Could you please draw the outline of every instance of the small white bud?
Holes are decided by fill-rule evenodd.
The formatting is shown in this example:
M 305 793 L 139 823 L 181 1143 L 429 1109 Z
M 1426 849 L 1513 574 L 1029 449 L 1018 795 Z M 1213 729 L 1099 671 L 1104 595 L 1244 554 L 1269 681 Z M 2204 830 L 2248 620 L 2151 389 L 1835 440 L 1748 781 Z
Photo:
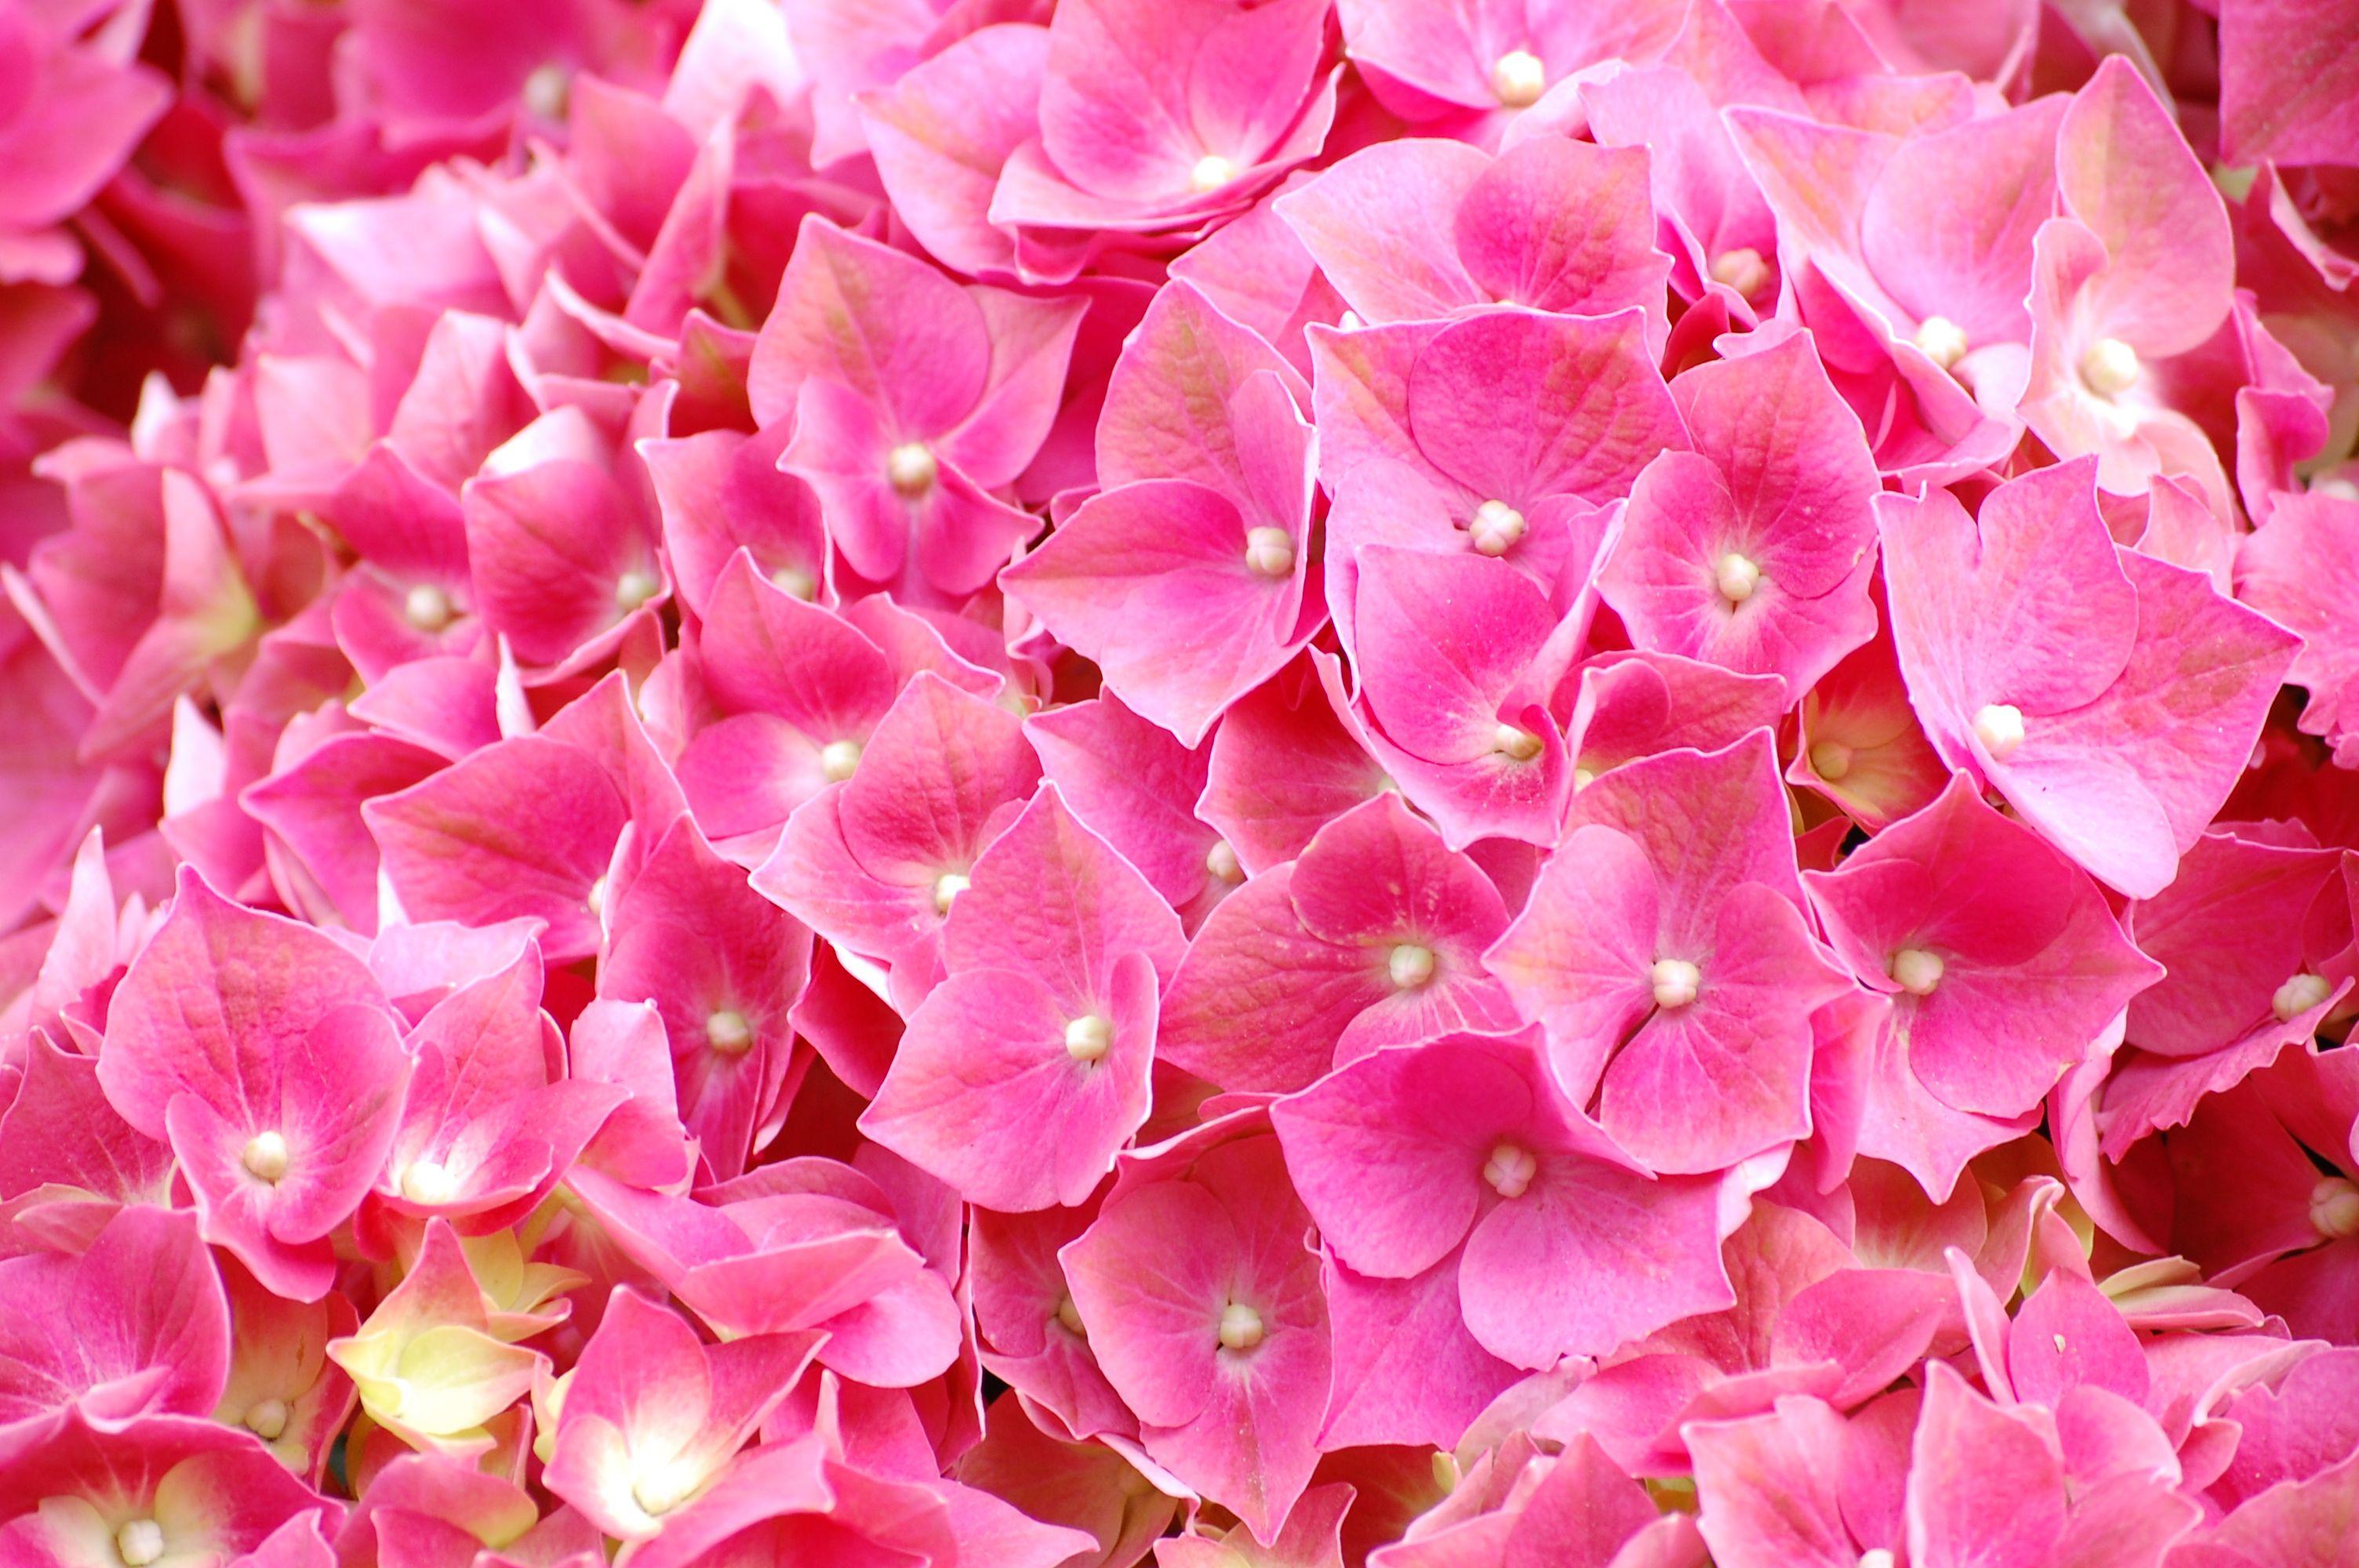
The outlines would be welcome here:
M 1387 961 L 1387 975 L 1392 984 L 1399 989 L 1409 989 L 1423 986 L 1431 979 L 1435 969 L 1435 956 L 1431 949 L 1421 945 L 1410 943 L 1396 946 L 1390 952 Z
M 276 1130 L 266 1130 L 251 1137 L 242 1153 L 242 1165 L 251 1174 L 261 1181 L 275 1184 L 284 1177 L 289 1166 L 290 1152 L 283 1134 Z
M 1759 567 L 1745 556 L 1732 552 L 1722 557 L 1715 568 L 1715 584 L 1721 596 L 1733 605 L 1744 603 L 1753 596 L 1764 578 Z
M 454 616 L 454 608 L 448 593 L 438 585 L 420 583 L 410 588 L 405 596 L 403 611 L 405 620 L 414 630 L 429 634 L 439 633 L 446 628 Z
M 2083 353 L 2079 367 L 2082 379 L 2091 391 L 2109 398 L 2131 387 L 2138 379 L 2142 370 L 2136 350 L 2121 340 L 2110 337 L 2098 340 Z
M 1946 371 L 1954 367 L 1968 352 L 1971 345 L 1962 329 L 1947 318 L 1936 315 L 1925 318 L 1913 336 L 1914 345 L 1938 366 Z
M 1674 958 L 1663 958 L 1654 962 L 1650 968 L 1649 979 L 1656 1005 L 1665 1009 L 1677 1009 L 1692 1003 L 1700 994 L 1701 976 L 1699 968 L 1693 962 Z
M 924 443 L 913 441 L 895 446 L 887 455 L 886 470 L 888 481 L 894 490 L 905 498 L 913 499 L 923 496 L 933 487 L 939 476 L 939 464 L 935 456 Z
M 1493 88 L 1502 104 L 1509 108 L 1527 108 L 1543 95 L 1547 86 L 1545 63 L 1530 51 L 1518 49 L 1501 56 L 1493 68 L 1491 78 Z
M 1972 721 L 1973 732 L 1994 762 L 2005 762 L 2018 750 L 2026 738 L 2026 724 L 2020 709 L 2010 704 L 1989 704 L 1978 709 Z
M 1111 1024 L 1105 1018 L 1093 1014 L 1087 1014 L 1069 1022 L 1064 1030 L 1064 1044 L 1069 1055 L 1077 1062 L 1093 1063 L 1103 1059 L 1111 1048 Z
M 840 740 L 829 743 L 821 749 L 820 760 L 822 773 L 830 782 L 842 783 L 851 778 L 857 768 L 863 749 L 859 741 Z
M 1892 956 L 1888 971 L 1891 978 L 1907 992 L 1920 997 L 1930 995 L 1938 988 L 1945 970 L 1944 960 L 1937 954 L 1922 948 L 1910 947 L 1901 949 Z
M 1285 529 L 1273 526 L 1258 526 L 1248 530 L 1245 559 L 1249 569 L 1258 576 L 1280 580 L 1291 575 L 1296 559 L 1296 553 L 1292 538 Z

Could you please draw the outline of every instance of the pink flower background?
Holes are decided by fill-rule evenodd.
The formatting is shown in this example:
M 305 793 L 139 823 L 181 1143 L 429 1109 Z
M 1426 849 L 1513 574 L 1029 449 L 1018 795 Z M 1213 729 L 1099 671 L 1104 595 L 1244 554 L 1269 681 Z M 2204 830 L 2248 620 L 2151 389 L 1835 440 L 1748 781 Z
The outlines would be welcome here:
M 0 1568 L 2354 1568 L 2359 1554 L 2359 4 L 2339 0 L 0 0 Z

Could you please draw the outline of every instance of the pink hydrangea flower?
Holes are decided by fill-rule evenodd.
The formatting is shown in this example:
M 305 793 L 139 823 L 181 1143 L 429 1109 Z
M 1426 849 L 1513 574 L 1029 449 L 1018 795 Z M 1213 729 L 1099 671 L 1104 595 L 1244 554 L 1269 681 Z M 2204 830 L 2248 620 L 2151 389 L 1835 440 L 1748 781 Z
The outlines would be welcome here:
M 2095 462 L 2082 461 L 2015 479 L 1989 494 L 1977 519 L 1942 492 L 1919 501 L 1891 496 L 1877 503 L 1897 648 L 1914 707 L 1943 760 L 1989 783 L 2035 827 L 2099 878 L 2136 897 L 2160 892 L 2228 793 L 2298 643 L 2273 624 L 2220 597 L 2202 577 L 2114 546 L 2094 506 Z
M 1522 1008 L 1546 1024 L 1555 1077 L 1576 1105 L 1596 1102 L 1604 1131 L 1650 1169 L 1688 1173 L 1718 1170 L 1806 1133 L 1811 1012 L 1850 989 L 1807 931 L 1786 810 L 1766 733 L 1711 754 L 1676 751 L 1608 773 L 1574 796 L 1565 838 L 1543 867 L 1528 904 L 1484 958 Z
M 1255 878 L 1214 910 L 1194 938 L 1165 996 L 1159 1048 L 1166 1058 L 1229 1089 L 1288 1090 L 1308 1087 L 1336 1063 L 1454 1030 L 1511 1028 L 1516 1022 L 1506 992 L 1480 968 L 1484 950 L 1507 924 L 1499 892 L 1473 861 L 1451 850 L 1389 793 L 1341 816 L 1319 830 L 1297 859 Z

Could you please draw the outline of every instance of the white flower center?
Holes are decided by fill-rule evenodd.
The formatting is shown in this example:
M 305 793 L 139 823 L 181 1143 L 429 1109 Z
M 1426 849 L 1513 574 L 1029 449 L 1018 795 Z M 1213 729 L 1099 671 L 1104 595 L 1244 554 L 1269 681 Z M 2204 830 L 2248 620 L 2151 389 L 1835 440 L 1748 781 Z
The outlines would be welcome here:
M 2321 1237 L 2327 1239 L 2343 1239 L 2359 1233 L 2359 1184 L 2345 1177 L 2334 1176 L 2321 1180 L 2313 1190 L 2310 1206 L 2310 1219 Z
M 738 1055 L 750 1048 L 755 1037 L 749 1022 L 743 1013 L 732 1008 L 714 1011 L 706 1021 L 705 1033 L 708 1043 L 713 1050 L 726 1055 Z
M 912 441 L 895 446 L 887 455 L 886 474 L 891 487 L 905 498 L 914 499 L 928 493 L 939 477 L 939 464 L 930 449 L 921 442 Z
M 242 1164 L 249 1173 L 261 1181 L 275 1184 L 284 1177 L 289 1166 L 289 1148 L 282 1134 L 275 1130 L 258 1133 L 250 1138 L 242 1153 Z
M 1538 735 L 1519 726 L 1501 722 L 1495 731 L 1493 748 L 1495 752 L 1514 762 L 1528 762 L 1538 756 L 1544 749 L 1543 741 Z
M 2331 983 L 2322 976 L 2305 971 L 2291 976 L 2277 989 L 2272 1000 L 2272 1011 L 2279 1022 L 2288 1022 L 2322 1003 L 2332 992 Z
M 1851 770 L 1854 753 L 1849 746 L 1835 741 L 1822 741 L 1813 743 L 1809 752 L 1810 765 L 1818 776 L 1829 782 L 1837 782 L 1845 777 Z
M 1053 1319 L 1073 1335 L 1087 1339 L 1086 1327 L 1070 1293 L 1060 1297 L 1053 1314 Z
M 1504 556 L 1526 533 L 1527 520 L 1521 512 L 1500 500 L 1486 500 L 1475 509 L 1469 524 L 1470 540 L 1476 553 L 1494 558 Z
M 242 1424 L 266 1442 L 276 1441 L 286 1432 L 290 1413 L 288 1405 L 277 1398 L 266 1398 L 248 1408 L 242 1418 Z
M 1290 535 L 1282 527 L 1258 526 L 1249 530 L 1246 536 L 1245 560 L 1249 569 L 1258 576 L 1281 580 L 1290 576 L 1296 560 L 1296 551 Z
M 1971 345 L 1962 329 L 1947 318 L 1936 315 L 1925 318 L 1913 336 L 1914 345 L 1936 364 L 1945 371 L 1952 368 L 1969 351 Z
M 807 601 L 812 600 L 817 590 L 817 581 L 811 573 L 799 568 L 789 565 L 777 567 L 769 574 L 772 583 L 793 598 Z
M 1429 982 L 1435 970 L 1435 955 L 1430 948 L 1419 944 L 1404 943 L 1392 948 L 1387 960 L 1387 974 L 1392 985 L 1400 989 L 1417 989 Z
M 163 1555 L 166 1544 L 160 1525 L 152 1519 L 140 1518 L 126 1521 L 115 1532 L 116 1552 L 127 1568 L 147 1568 Z
M 602 916 L 608 889 L 608 878 L 602 875 L 594 880 L 588 891 L 585 900 L 587 907 L 593 916 Z
M 1741 554 L 1732 552 L 1723 556 L 1714 568 L 1715 585 L 1721 596 L 1733 605 L 1744 603 L 1753 596 L 1764 577 L 1757 565 Z
M 1208 194 L 1230 184 L 1237 177 L 1237 169 L 1230 159 L 1216 154 L 1208 154 L 1198 161 L 1190 171 L 1190 182 L 1192 192 L 1199 195 Z
M 571 72 L 562 64 L 552 61 L 540 66 L 531 72 L 523 87 L 521 95 L 526 107 L 538 117 L 553 121 L 564 118 L 568 110 Z
M 1994 762 L 2005 762 L 2017 752 L 2026 738 L 2025 719 L 2019 708 L 2010 704 L 1989 704 L 1979 709 L 1973 718 L 1972 726 L 1974 735 Z
M 652 569 L 635 568 L 625 572 L 617 581 L 614 598 L 618 607 L 626 612 L 636 611 L 656 596 L 661 586 L 660 579 Z
M 971 879 L 958 872 L 945 871 L 935 880 L 932 892 L 932 903 L 937 914 L 946 915 L 950 911 L 956 898 L 971 886 Z
M 1896 1557 L 1891 1550 L 1884 1548 L 1874 1548 L 1863 1552 L 1859 1558 L 1858 1568 L 1896 1568 Z
M 405 1168 L 399 1181 L 399 1187 L 403 1196 L 415 1203 L 430 1206 L 447 1204 L 457 1195 L 459 1184 L 444 1165 L 432 1160 L 420 1160 Z
M 1759 251 L 1752 247 L 1739 247 L 1722 254 L 1712 260 L 1709 276 L 1715 281 L 1748 298 L 1766 286 L 1769 278 L 1769 267 Z
M 1944 961 L 1939 955 L 1922 948 L 1908 947 L 1896 952 L 1891 958 L 1888 970 L 1890 976 L 1903 989 L 1915 996 L 1922 997 L 1931 994 L 1940 983 L 1945 968 Z
M 632 1493 L 634 1501 L 649 1516 L 660 1517 L 677 1509 L 696 1491 L 703 1477 L 690 1465 L 680 1461 L 658 1465 L 634 1477 Z
M 1692 1003 L 1700 994 L 1701 974 L 1698 966 L 1690 961 L 1677 958 L 1662 958 L 1654 962 L 1650 968 L 1649 977 L 1654 1000 L 1658 1007 L 1674 1010 Z
M 1064 1045 L 1070 1056 L 1077 1062 L 1094 1063 L 1107 1055 L 1111 1044 L 1111 1027 L 1108 1020 L 1096 1014 L 1087 1014 L 1070 1021 L 1064 1030 Z
M 2110 337 L 2098 340 L 2084 351 L 2079 365 L 2082 379 L 2093 393 L 2109 398 L 2130 388 L 2138 379 L 2142 370 L 2136 350 L 2121 340 Z
M 1235 849 L 1226 839 L 1216 839 L 1208 850 L 1205 859 L 1205 870 L 1213 879 L 1227 884 L 1235 885 L 1245 881 L 1245 872 Z
M 831 782 L 841 783 L 851 778 L 857 768 L 863 751 L 861 742 L 846 740 L 831 741 L 821 749 L 820 759 L 822 774 Z
M 1241 1351 L 1252 1349 L 1264 1341 L 1266 1331 L 1262 1318 L 1256 1310 L 1242 1303 L 1231 1303 L 1223 1308 L 1219 1321 L 1218 1336 L 1220 1345 L 1231 1350 Z
M 1503 55 L 1495 64 L 1491 76 L 1492 85 L 1501 103 L 1506 107 L 1519 109 L 1528 107 L 1543 95 L 1547 85 L 1545 63 L 1530 51 L 1519 49 Z
M 1513 1143 L 1502 1141 L 1491 1152 L 1483 1169 L 1484 1179 L 1505 1199 L 1521 1196 L 1527 1189 L 1537 1172 L 1537 1160 L 1529 1152 Z
M 405 596 L 403 611 L 405 620 L 414 630 L 429 633 L 438 633 L 446 628 L 453 617 L 454 608 L 448 593 L 439 586 L 422 583 L 411 587 Z

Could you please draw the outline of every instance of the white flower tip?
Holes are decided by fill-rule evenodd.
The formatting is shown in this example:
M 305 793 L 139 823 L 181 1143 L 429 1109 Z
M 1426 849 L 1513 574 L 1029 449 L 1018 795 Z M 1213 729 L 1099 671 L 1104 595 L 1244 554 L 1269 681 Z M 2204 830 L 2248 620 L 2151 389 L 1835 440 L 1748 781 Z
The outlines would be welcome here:
M 2131 387 L 2138 379 L 2142 369 L 2135 348 L 2121 340 L 2110 337 L 2098 340 L 2084 351 L 2079 365 L 2081 377 L 2089 389 L 2101 396 L 2111 397 Z
M 1539 756 L 1544 749 L 1542 739 L 1532 731 L 1516 725 L 1501 722 L 1495 731 L 1493 748 L 1495 752 L 1514 762 L 1528 762 Z
M 625 572 L 617 581 L 615 591 L 615 600 L 619 608 L 626 612 L 636 611 L 656 596 L 661 589 L 661 579 L 656 572 L 645 568 L 634 568 Z
M 1946 371 L 1955 366 L 1969 351 L 1971 345 L 1962 329 L 1947 318 L 1936 315 L 1925 319 L 1917 329 L 1912 340 L 1916 347 L 1938 366 Z
M 1660 1008 L 1674 1009 L 1691 1004 L 1700 994 L 1701 974 L 1698 966 L 1690 961 L 1677 958 L 1662 958 L 1654 962 L 1649 970 L 1649 979 L 1655 1002 Z
M 1527 1189 L 1537 1172 L 1537 1160 L 1529 1152 L 1511 1142 L 1502 1141 L 1491 1152 L 1483 1169 L 1483 1179 L 1505 1199 L 1521 1196 Z
M 2342 501 L 2359 501 L 2359 483 L 2342 476 L 2328 476 L 2312 480 L 2308 486 L 2309 492 Z
M 1710 265 L 1710 276 L 1714 280 L 1748 299 L 1767 284 L 1770 274 L 1767 263 L 1757 249 L 1749 246 L 1732 249 L 1714 257 Z
M 1994 762 L 2005 762 L 2018 750 L 2026 737 L 2025 719 L 2019 708 L 2010 704 L 1988 704 L 1974 713 L 1972 722 L 1973 732 Z
M 939 462 L 929 448 L 921 442 L 912 441 L 897 445 L 889 451 L 886 461 L 886 475 L 891 487 L 903 497 L 912 499 L 922 496 L 933 487 L 939 476 Z
M 1857 1568 L 1896 1568 L 1896 1557 L 1891 1550 L 1880 1547 L 1864 1551 L 1860 1557 Z
M 1920 997 L 1931 994 L 1940 983 L 1945 968 L 1944 960 L 1937 954 L 1922 948 L 1908 947 L 1896 952 L 1890 959 L 1888 973 L 1895 982 L 1910 994 Z
M 1071 1295 L 1067 1293 L 1061 1296 L 1052 1315 L 1054 1321 L 1077 1336 L 1087 1339 L 1086 1327 Z
M 1838 782 L 1847 776 L 1853 764 L 1854 754 L 1852 748 L 1841 741 L 1823 741 L 1812 743 L 1808 753 L 1812 771 L 1821 779 L 1830 782 Z
M 863 749 L 859 741 L 840 740 L 829 743 L 821 750 L 820 763 L 824 777 L 831 782 L 841 783 L 850 779 L 857 768 Z
M 564 119 L 569 109 L 571 71 L 562 64 L 553 61 L 543 64 L 532 71 L 524 83 L 521 95 L 525 106 L 535 115 L 544 120 L 554 121 Z
M 404 1169 L 398 1180 L 398 1187 L 402 1195 L 410 1202 L 430 1206 L 447 1204 L 457 1195 L 459 1183 L 442 1163 L 431 1160 L 421 1160 L 413 1162 Z
M 160 1525 L 153 1519 L 138 1518 L 127 1521 L 118 1528 L 114 1537 L 117 1553 L 127 1568 L 144 1568 L 158 1560 L 164 1554 L 165 1541 Z
M 1285 529 L 1273 526 L 1257 526 L 1249 530 L 1246 536 L 1245 560 L 1249 569 L 1257 575 L 1275 579 L 1284 579 L 1291 575 L 1297 558 L 1292 538 Z
M 2277 989 L 2272 1000 L 2272 1010 L 2278 1022 L 2288 1022 L 2322 1003 L 2332 992 L 2332 985 L 2323 976 L 2305 971 L 2291 976 Z
M 1732 552 L 1723 556 L 1714 568 L 1715 585 L 1721 596 L 1732 605 L 1742 604 L 1753 597 L 1764 578 L 1760 568 L 1747 557 L 1738 553 Z
M 2331 1176 L 2320 1181 L 2314 1188 L 2310 1204 L 2310 1219 L 2321 1238 L 2343 1239 L 2359 1234 L 2359 1184 L 2345 1177 Z
M 937 914 L 947 915 L 956 898 L 971 885 L 971 880 L 962 873 L 945 871 L 935 880 L 932 891 L 932 903 Z
M 1224 839 L 1216 839 L 1207 852 L 1205 860 L 1206 871 L 1213 878 L 1225 884 L 1235 885 L 1245 881 L 1245 872 L 1235 849 Z
M 1595 782 L 1597 775 L 1596 771 L 1586 766 L 1576 766 L 1572 773 L 1572 786 L 1576 793 L 1584 789 Z
M 1266 1335 L 1265 1324 L 1257 1311 L 1244 1303 L 1231 1303 L 1222 1310 L 1217 1332 L 1220 1346 L 1234 1351 L 1250 1350 L 1262 1343 Z
M 1235 180 L 1238 172 L 1234 164 L 1227 157 L 1215 154 L 1208 154 L 1198 161 L 1191 169 L 1190 178 L 1190 189 L 1196 195 L 1207 195 L 1224 187 Z
M 444 630 L 454 617 L 454 607 L 448 593 L 438 585 L 420 583 L 410 588 L 405 596 L 403 609 L 404 620 L 414 629 L 421 633 L 433 633 Z
M 1503 556 L 1524 536 L 1527 522 L 1522 513 L 1501 500 L 1486 500 L 1475 509 L 1469 525 L 1470 541 L 1476 553 L 1494 558 Z
M 1111 1046 L 1111 1026 L 1109 1021 L 1096 1014 L 1087 1014 L 1069 1022 L 1064 1029 L 1063 1041 L 1069 1055 L 1077 1062 L 1092 1063 L 1103 1059 Z
M 648 1516 L 659 1518 L 676 1509 L 695 1493 L 703 1478 L 693 1466 L 679 1461 L 655 1465 L 633 1477 L 632 1498 Z
M 1543 61 L 1528 50 L 1517 49 L 1501 56 L 1493 68 L 1491 79 L 1495 92 L 1503 105 L 1516 109 L 1528 107 L 1542 96 L 1547 87 L 1546 69 Z
M 710 1013 L 705 1025 L 705 1033 L 709 1045 L 715 1051 L 726 1055 L 738 1055 L 750 1048 L 755 1037 L 750 1022 L 742 1012 L 732 1009 L 722 1009 Z
M 586 895 L 585 902 L 588 909 L 594 918 L 603 915 L 608 887 L 608 877 L 602 875 L 593 881 Z
M 277 1398 L 265 1398 L 249 1407 L 241 1418 L 242 1424 L 266 1442 L 275 1442 L 286 1432 L 291 1411 L 286 1402 Z
M 817 590 L 817 580 L 810 572 L 791 565 L 785 565 L 774 568 L 770 574 L 772 584 L 794 598 L 807 602 L 814 598 Z
M 1390 952 L 1387 961 L 1387 973 L 1392 985 L 1400 989 L 1415 989 L 1428 983 L 1435 971 L 1435 955 L 1430 947 L 1419 944 L 1409 943 L 1397 946 Z
M 242 1164 L 250 1174 L 261 1181 L 275 1184 L 284 1177 L 289 1166 L 290 1152 L 286 1140 L 280 1132 L 274 1130 L 260 1132 L 250 1138 L 242 1153 Z

